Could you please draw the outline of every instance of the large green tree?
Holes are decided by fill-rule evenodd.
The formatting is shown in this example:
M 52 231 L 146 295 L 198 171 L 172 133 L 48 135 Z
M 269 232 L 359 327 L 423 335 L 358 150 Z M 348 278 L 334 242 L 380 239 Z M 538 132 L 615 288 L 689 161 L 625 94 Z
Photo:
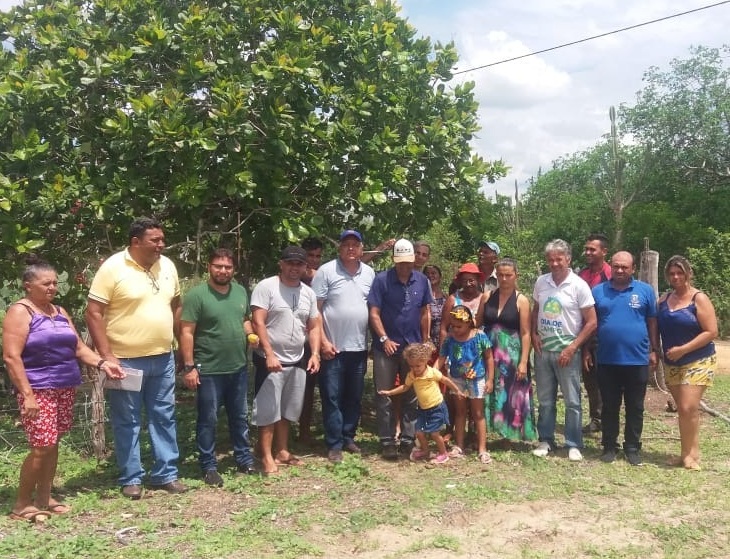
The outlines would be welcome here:
M 650 152 L 656 164 L 652 172 L 653 186 L 651 196 L 653 201 L 667 203 L 674 211 L 676 219 L 693 219 L 722 231 L 730 229 L 730 68 L 727 63 L 730 47 L 719 48 L 698 47 L 691 49 L 689 58 L 672 60 L 669 69 L 651 68 L 644 75 L 645 86 L 637 95 L 636 103 L 632 106 L 624 105 L 621 111 L 623 129 Z
M 144 214 L 162 219 L 179 258 L 191 261 L 204 242 L 223 242 L 239 248 L 250 273 L 260 273 L 282 245 L 312 234 L 332 235 L 345 225 L 359 227 L 376 238 L 425 231 L 432 220 L 473 195 L 483 180 L 493 179 L 505 170 L 472 154 L 469 142 L 478 128 L 473 84 L 448 86 L 457 56 L 453 45 L 432 44 L 403 19 L 389 0 L 234 0 L 226 2 L 138 0 L 93 0 L 86 2 L 38 0 L 0 14 L 0 32 L 7 42 L 0 58 L 0 243 L 6 257 L 44 243 L 43 253 L 77 270 L 126 242 L 123 232 L 133 216 Z

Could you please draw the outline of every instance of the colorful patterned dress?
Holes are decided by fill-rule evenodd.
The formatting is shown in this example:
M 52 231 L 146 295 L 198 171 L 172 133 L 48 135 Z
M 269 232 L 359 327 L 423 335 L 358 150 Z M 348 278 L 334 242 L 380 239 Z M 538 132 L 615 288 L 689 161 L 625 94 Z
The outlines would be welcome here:
M 488 429 L 505 439 L 516 441 L 523 440 L 528 441 L 537 439 L 535 421 L 531 372 L 528 364 L 527 378 L 518 381 L 516 375 L 521 353 L 521 345 L 517 291 L 512 294 L 499 314 L 499 290 L 495 290 L 488 299 L 484 311 L 484 328 L 492 344 L 495 366 L 494 390 L 485 400 L 485 416 L 487 420 Z

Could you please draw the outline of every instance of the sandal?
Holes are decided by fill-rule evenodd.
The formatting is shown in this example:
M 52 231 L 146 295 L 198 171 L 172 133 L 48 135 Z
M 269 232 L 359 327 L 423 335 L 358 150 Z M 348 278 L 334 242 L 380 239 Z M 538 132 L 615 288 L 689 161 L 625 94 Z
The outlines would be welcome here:
M 56 515 L 65 514 L 71 511 L 72 507 L 69 505 L 57 502 L 52 504 L 49 504 L 45 511 Z
M 285 460 L 275 459 L 275 463 L 280 466 L 284 465 L 293 466 L 303 466 L 305 462 L 298 457 L 292 454 Z
M 458 446 L 454 445 L 456 446 L 453 446 L 448 454 L 450 458 L 462 458 L 464 457 L 464 453 L 462 449 Z
M 35 509 L 26 509 L 18 513 L 11 511 L 9 518 L 13 520 L 24 521 L 32 523 L 43 523 L 47 521 L 50 517 L 48 512 L 43 510 Z
M 483 464 L 489 464 L 492 462 L 492 458 L 489 452 L 488 451 L 484 452 L 483 452 L 478 455 L 478 460 Z

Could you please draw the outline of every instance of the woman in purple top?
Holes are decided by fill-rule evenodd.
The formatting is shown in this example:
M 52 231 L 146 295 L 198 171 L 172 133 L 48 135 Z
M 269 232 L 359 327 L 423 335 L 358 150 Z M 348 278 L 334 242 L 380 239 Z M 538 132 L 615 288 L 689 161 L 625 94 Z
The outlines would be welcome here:
M 70 507 L 52 498 L 51 489 L 57 466 L 59 437 L 70 430 L 76 386 L 82 383 L 78 360 L 87 365 L 97 367 L 111 378 L 124 377 L 119 365 L 107 362 L 82 342 L 65 310 L 52 304 L 57 291 L 57 276 L 53 267 L 31 255 L 22 278 L 26 296 L 9 307 L 3 323 L 2 341 L 3 359 L 16 392 L 23 426 L 29 442 L 30 451 L 21 468 L 17 498 L 10 514 L 11 519 L 42 523 L 51 514 L 62 514 L 70 511 Z
M 671 256 L 665 267 L 665 276 L 673 290 L 659 298 L 657 320 L 662 343 L 666 383 L 677 405 L 681 445 L 681 455 L 670 459 L 670 465 L 682 466 L 691 470 L 699 470 L 699 404 L 706 388 L 711 386 L 717 366 L 717 360 L 713 341 L 718 335 L 717 319 L 713 305 L 707 295 L 692 286 L 693 272 L 689 263 L 683 256 Z

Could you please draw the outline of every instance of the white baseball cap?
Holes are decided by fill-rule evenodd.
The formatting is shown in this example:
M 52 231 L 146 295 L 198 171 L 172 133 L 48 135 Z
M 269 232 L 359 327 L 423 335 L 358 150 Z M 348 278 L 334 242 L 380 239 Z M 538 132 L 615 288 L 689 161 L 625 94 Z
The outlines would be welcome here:
M 394 263 L 409 262 L 411 263 L 415 261 L 415 253 L 414 248 L 411 242 L 405 239 L 400 239 L 393 245 L 393 259 Z

